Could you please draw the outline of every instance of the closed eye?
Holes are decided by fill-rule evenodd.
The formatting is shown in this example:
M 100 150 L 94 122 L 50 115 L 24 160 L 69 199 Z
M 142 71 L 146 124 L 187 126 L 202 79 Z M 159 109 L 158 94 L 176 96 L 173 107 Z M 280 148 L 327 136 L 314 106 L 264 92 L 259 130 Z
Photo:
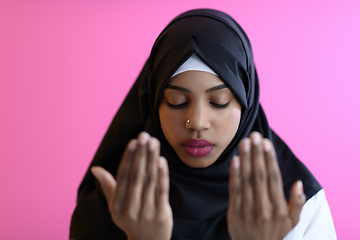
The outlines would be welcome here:
M 230 101 L 224 104 L 219 104 L 212 102 L 209 103 L 214 106 L 216 108 L 222 109 L 228 107 L 230 105 Z
M 169 108 L 172 109 L 180 109 L 186 106 L 188 102 L 186 102 L 179 104 L 173 105 L 175 104 L 171 104 L 168 102 L 166 102 Z

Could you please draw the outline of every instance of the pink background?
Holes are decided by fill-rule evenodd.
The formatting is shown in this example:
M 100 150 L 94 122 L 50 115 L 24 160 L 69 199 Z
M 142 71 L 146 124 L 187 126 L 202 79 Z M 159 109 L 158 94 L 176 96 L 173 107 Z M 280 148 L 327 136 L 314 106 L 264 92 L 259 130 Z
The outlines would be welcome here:
M 360 87 L 360 2 L 356 0 L 335 1 L 315 0 L 292 1 L 282 0 L 266 1 L 188 0 L 176 1 L 164 0 L 150 1 L 100 0 L 32 1 L 0 0 L 0 231 L 0 239 L 67 239 L 71 215 L 76 203 L 77 188 L 110 122 L 143 65 L 158 34 L 174 16 L 186 10 L 202 7 L 213 8 L 225 11 L 235 18 L 246 31 L 252 43 L 261 84 L 261 100 L 271 125 L 303 161 L 318 179 L 325 189 L 332 212 L 339 239 L 356 239 L 360 234 L 358 217 L 360 213 L 358 202 L 360 196 L 359 185 Z

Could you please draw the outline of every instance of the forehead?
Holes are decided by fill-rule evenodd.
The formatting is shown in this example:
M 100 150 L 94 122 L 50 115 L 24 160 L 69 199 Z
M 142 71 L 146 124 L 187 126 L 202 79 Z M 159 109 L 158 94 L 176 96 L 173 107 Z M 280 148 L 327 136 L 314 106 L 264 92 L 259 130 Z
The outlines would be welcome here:
M 182 87 L 189 89 L 207 89 L 210 87 L 216 86 L 224 83 L 219 77 L 213 74 L 207 72 L 199 71 L 195 71 L 191 70 L 193 71 L 187 71 L 179 74 L 170 79 L 169 84 Z

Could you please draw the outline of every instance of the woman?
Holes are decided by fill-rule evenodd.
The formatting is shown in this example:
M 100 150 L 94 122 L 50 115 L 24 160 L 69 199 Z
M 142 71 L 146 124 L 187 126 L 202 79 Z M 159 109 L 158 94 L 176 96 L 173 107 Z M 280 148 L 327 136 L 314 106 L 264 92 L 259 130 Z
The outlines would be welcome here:
M 264 113 L 259 103 L 259 86 L 250 43 L 244 32 L 234 20 L 222 12 L 201 8 L 181 14 L 166 27 L 155 42 L 151 54 L 142 71 L 114 119 L 79 189 L 78 204 L 73 214 L 70 233 L 71 239 L 268 239 L 311 239 L 336 239 L 330 212 L 322 189 L 318 182 L 275 133 L 269 127 Z

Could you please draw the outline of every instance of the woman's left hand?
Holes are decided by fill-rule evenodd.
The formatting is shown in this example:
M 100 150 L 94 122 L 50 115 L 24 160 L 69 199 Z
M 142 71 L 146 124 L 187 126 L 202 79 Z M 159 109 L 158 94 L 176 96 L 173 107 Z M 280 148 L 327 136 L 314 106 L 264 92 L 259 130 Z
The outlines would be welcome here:
M 229 185 L 229 206 L 227 214 L 228 230 L 232 240 L 282 240 L 298 222 L 300 213 L 305 200 L 305 196 L 303 190 L 302 182 L 298 181 L 294 183 L 291 189 L 289 205 L 287 203 L 284 194 L 280 170 L 278 165 L 274 148 L 270 140 L 262 138 L 261 134 L 254 132 L 248 137 L 242 140 L 239 145 L 239 156 L 234 156 L 231 163 Z

